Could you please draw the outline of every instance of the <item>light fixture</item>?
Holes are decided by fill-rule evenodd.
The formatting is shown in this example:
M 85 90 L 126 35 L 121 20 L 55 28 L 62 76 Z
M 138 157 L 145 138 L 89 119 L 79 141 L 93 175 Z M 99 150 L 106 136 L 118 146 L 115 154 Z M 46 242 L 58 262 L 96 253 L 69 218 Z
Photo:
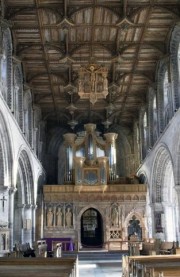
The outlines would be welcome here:
M 78 121 L 77 121 L 72 118 L 69 122 L 68 120 L 68 126 L 69 124 L 73 131 L 75 127 L 78 123 Z
M 94 63 L 85 67 L 81 67 L 79 71 L 78 88 L 78 93 L 81 99 L 89 99 L 89 100 L 93 105 L 100 99 L 105 99 L 108 94 L 108 79 L 107 81 L 108 70 L 106 67 L 100 66 Z
M 107 113 L 111 115 L 115 109 L 114 105 L 110 102 L 106 108 L 107 112 Z
M 103 122 L 102 123 L 107 130 L 109 127 L 112 123 L 112 122 L 108 120 L 108 118 Z
M 70 102 L 71 101 L 69 106 L 66 107 L 66 109 L 68 109 L 70 114 L 71 114 L 72 119 L 69 121 L 68 120 L 68 125 L 70 125 L 70 127 L 74 130 L 75 127 L 78 123 L 79 122 L 74 119 L 74 113 L 76 109 L 77 111 L 77 107 L 73 104 L 73 96 L 74 92 L 73 91 L 69 91 L 68 94 L 70 94 L 71 98 Z

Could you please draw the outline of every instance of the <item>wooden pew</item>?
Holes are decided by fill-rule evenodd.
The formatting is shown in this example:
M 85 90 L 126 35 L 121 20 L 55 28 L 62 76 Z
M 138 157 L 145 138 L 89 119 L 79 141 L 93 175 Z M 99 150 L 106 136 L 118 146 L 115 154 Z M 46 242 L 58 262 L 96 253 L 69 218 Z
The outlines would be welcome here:
M 156 277 L 179 277 L 180 275 L 180 266 L 174 267 L 174 268 L 163 266 L 165 267 L 161 267 L 153 269 L 153 276 Z
M 0 276 L 3 277 L 25 277 L 23 276 L 30 277 L 77 277 L 79 276 L 78 269 L 78 259 L 76 258 L 44 258 L 36 257 L 38 258 L 32 257 L 34 258 L 0 258 Z
M 154 256 L 131 256 L 127 257 L 128 261 L 126 261 L 126 268 L 122 268 L 123 274 L 124 277 L 147 277 L 145 276 L 152 277 L 179 277 L 180 275 L 180 255 L 156 255 Z

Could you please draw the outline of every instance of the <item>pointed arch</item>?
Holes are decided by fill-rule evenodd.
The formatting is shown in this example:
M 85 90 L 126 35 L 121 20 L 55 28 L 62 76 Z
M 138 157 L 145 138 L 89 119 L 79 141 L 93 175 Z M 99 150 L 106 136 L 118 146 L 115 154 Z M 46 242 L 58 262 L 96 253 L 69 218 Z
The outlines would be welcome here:
M 3 186 L 10 187 L 12 183 L 12 158 L 13 160 L 12 153 L 12 146 L 8 129 L 7 124 L 4 117 L 2 113 L 0 111 L 0 186 Z
M 152 203 L 154 207 L 154 232 L 157 234 L 161 234 L 161 239 L 169 240 L 170 241 L 174 241 L 177 239 L 176 235 L 176 230 L 179 223 L 176 220 L 176 205 L 178 205 L 177 201 L 177 195 L 174 186 L 174 182 L 173 161 L 170 152 L 165 144 L 161 144 L 156 155 L 152 173 L 153 178 L 152 179 L 152 189 L 151 191 Z
M 32 168 L 29 157 L 26 151 L 27 150 L 22 149 L 19 155 L 18 162 L 18 172 L 20 172 L 21 176 L 21 181 L 22 191 L 24 191 L 23 198 L 24 199 L 22 204 L 29 205 L 34 205 L 34 197 L 35 199 L 34 190 L 34 186 L 33 177 Z

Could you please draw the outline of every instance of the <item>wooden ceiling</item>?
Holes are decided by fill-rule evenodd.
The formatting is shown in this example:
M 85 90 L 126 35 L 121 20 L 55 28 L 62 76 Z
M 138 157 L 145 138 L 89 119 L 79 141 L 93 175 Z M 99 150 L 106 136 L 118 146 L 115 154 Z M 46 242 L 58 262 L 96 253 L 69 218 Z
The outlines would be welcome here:
M 14 55 L 21 59 L 25 76 L 25 81 L 33 91 L 33 103 L 41 107 L 43 118 L 61 124 L 65 124 L 73 117 L 66 108 L 72 101 L 77 108 L 74 113 L 74 117 L 78 122 L 85 123 L 89 121 L 99 124 L 108 118 L 113 123 L 128 126 L 132 126 L 133 119 L 137 117 L 141 106 L 146 103 L 147 89 L 149 85 L 154 85 L 156 68 L 158 60 L 167 55 L 170 35 L 173 27 L 180 18 L 180 0 L 175 0 L 67 0 L 4 0 L 5 18 L 12 22 L 12 32 L 14 47 Z M 93 105 L 87 100 L 81 100 L 75 89 L 71 99 L 70 91 L 72 91 L 71 85 L 77 86 L 79 66 L 85 66 L 92 62 L 108 67 L 108 81 L 111 93 L 104 100 L 99 100 Z M 113 113 L 108 113 L 106 108 L 111 101 L 114 106 Z

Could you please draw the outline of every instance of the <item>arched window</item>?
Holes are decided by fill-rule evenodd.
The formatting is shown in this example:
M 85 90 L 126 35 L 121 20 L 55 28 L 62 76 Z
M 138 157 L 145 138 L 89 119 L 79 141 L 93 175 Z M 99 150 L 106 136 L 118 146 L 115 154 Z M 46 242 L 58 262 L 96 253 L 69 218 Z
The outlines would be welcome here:
M 164 114 L 165 126 L 167 125 L 170 119 L 170 88 L 168 78 L 168 72 L 167 69 L 164 76 L 163 89 L 163 98 Z
M 26 93 L 24 97 L 24 131 L 26 138 L 32 147 L 32 131 L 33 127 L 32 116 L 32 101 L 30 92 L 29 91 L 27 92 Z
M 147 144 L 148 140 L 148 131 L 147 116 L 147 112 L 145 112 L 143 118 L 143 125 L 142 140 L 142 157 L 144 160 L 145 156 L 146 156 L 148 143 Z
M 21 67 L 18 65 L 15 66 L 14 77 L 14 93 L 15 97 L 14 114 L 17 121 L 22 131 L 23 131 L 23 83 Z
M 40 127 L 42 115 L 41 117 L 41 111 L 39 107 L 35 106 L 33 107 L 34 111 L 34 125 L 33 136 L 34 136 L 33 140 L 33 144 L 35 152 L 38 158 L 41 159 L 42 143 L 40 133 L 41 128 Z
M 9 28 L 3 31 L 2 46 L 2 55 L 0 61 L 0 75 L 1 89 L 4 100 L 6 101 L 10 109 L 12 108 L 12 84 L 11 78 L 12 70 L 12 53 L 11 36 Z
M 157 101 L 156 96 L 154 96 L 153 103 L 153 142 L 155 143 L 157 141 L 158 135 L 158 126 L 157 111 Z
M 135 123 L 134 128 L 134 135 L 135 133 L 134 137 L 135 157 L 135 167 L 137 168 L 139 166 L 140 160 L 140 137 L 139 124 L 137 123 Z
M 6 43 L 5 34 L 3 34 L 3 44 L 2 42 L 3 47 L 1 61 L 1 89 L 3 97 L 5 100 L 6 102 L 7 100 L 7 50 Z

